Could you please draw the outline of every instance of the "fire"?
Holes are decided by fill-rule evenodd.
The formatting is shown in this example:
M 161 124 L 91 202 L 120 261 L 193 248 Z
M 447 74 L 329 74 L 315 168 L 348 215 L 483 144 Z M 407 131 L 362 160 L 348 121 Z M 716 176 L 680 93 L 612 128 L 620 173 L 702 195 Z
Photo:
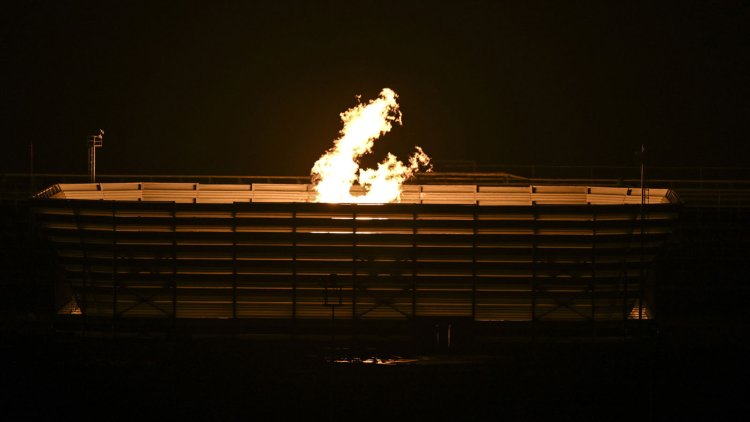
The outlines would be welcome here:
M 370 153 L 375 140 L 392 130 L 393 123 L 402 124 L 402 117 L 397 100 L 398 96 L 392 89 L 384 88 L 377 98 L 365 103 L 360 103 L 340 114 L 343 125 L 340 135 L 334 142 L 334 146 L 318 159 L 311 170 L 313 188 L 317 194 L 314 202 L 343 203 L 379 203 L 396 202 L 400 200 L 402 184 L 424 166 L 429 171 L 429 158 L 419 146 L 415 147 L 416 151 L 405 164 L 392 154 L 388 154 L 385 160 L 379 163 L 376 169 L 369 168 L 361 169 L 358 160 L 365 154 Z M 361 195 L 351 195 L 351 189 L 356 182 L 361 186 L 365 193 Z

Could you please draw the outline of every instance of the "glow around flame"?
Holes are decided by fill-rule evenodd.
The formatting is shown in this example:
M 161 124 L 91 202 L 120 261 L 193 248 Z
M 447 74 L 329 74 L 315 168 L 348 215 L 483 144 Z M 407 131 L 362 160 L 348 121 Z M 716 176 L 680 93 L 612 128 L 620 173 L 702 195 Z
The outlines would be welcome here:
M 340 114 L 343 125 L 339 138 L 334 141 L 334 146 L 318 159 L 311 170 L 313 187 L 317 194 L 314 202 L 347 203 L 379 203 L 396 202 L 400 200 L 402 184 L 422 167 L 428 167 L 430 159 L 418 146 L 406 165 L 390 152 L 384 161 L 378 164 L 377 169 L 359 169 L 359 158 L 365 154 L 370 153 L 375 140 L 391 130 L 393 123 L 402 124 L 402 117 L 397 100 L 398 96 L 392 89 L 384 88 L 377 98 L 351 108 Z M 366 193 L 362 195 L 352 195 L 350 191 L 356 181 Z

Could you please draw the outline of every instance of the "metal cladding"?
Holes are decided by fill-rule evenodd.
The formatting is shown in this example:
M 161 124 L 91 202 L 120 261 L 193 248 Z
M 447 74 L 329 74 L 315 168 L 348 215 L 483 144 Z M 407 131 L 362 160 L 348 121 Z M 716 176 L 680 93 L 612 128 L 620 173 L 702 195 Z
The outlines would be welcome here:
M 461 318 L 477 321 L 607 321 L 649 317 L 650 311 L 644 290 L 644 268 L 648 268 L 671 232 L 677 214 L 675 194 L 665 189 L 649 189 L 642 208 L 640 189 L 575 186 L 536 186 L 406 185 L 401 203 L 374 205 L 312 203 L 309 185 L 209 185 L 190 183 L 106 183 L 55 185 L 35 196 L 34 210 L 42 230 L 55 247 L 61 267 L 59 313 L 103 317 L 280 319 L 284 320 L 324 320 L 333 317 L 338 320 L 412 320 L 422 318 Z

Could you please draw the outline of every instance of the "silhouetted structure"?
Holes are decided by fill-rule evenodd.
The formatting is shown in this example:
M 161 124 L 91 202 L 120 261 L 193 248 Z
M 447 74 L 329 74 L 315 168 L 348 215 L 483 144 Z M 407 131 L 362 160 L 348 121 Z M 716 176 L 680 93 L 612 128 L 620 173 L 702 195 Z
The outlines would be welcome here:
M 504 322 L 541 326 L 545 323 L 622 328 L 624 321 L 648 319 L 651 311 L 643 275 L 671 232 L 677 213 L 677 198 L 667 189 L 649 189 L 641 218 L 641 191 L 633 188 L 569 186 L 406 185 L 401 204 L 370 205 L 309 203 L 313 194 L 305 184 L 208 185 L 192 183 L 57 184 L 37 195 L 33 208 L 47 237 L 54 245 L 59 259 L 58 312 L 91 324 L 123 326 L 135 320 L 185 321 L 199 319 L 242 321 L 244 329 L 289 333 L 326 332 L 332 314 L 325 297 L 330 275 L 335 273 L 343 302 L 335 314 L 337 328 L 346 333 L 409 334 L 460 327 L 473 333 L 492 332 Z

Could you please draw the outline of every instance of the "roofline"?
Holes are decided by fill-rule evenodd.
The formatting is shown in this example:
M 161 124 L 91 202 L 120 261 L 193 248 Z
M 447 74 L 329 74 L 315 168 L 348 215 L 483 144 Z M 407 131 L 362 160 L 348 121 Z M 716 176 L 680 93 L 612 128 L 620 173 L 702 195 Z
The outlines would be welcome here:
M 142 182 L 124 183 L 99 183 L 55 184 L 34 195 L 34 199 L 96 200 L 197 203 L 226 203 L 243 202 L 288 203 L 295 202 L 310 203 L 315 201 L 315 192 L 311 184 L 280 184 L 276 183 L 224 184 Z M 539 204 L 562 205 L 606 205 L 641 204 L 641 189 L 629 187 L 610 187 L 575 185 L 474 185 L 447 185 L 426 184 L 422 185 L 404 185 L 400 202 L 412 204 L 500 205 L 535 205 Z M 646 188 L 644 198 L 646 204 L 673 204 L 681 202 L 675 192 L 665 188 Z M 354 195 L 364 192 L 359 186 L 352 189 Z

